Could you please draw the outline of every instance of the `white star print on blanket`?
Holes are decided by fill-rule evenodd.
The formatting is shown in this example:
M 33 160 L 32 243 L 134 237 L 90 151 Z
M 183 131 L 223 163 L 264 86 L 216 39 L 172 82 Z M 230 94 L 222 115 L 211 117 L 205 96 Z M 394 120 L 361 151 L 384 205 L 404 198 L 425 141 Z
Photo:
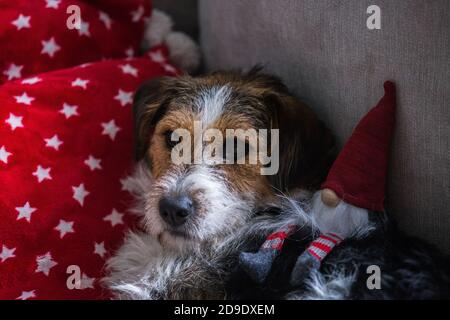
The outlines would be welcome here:
M 100 287 L 98 280 L 102 275 L 104 261 L 119 244 L 126 229 L 136 218 L 126 212 L 131 199 L 127 185 L 127 178 L 132 168 L 132 106 L 133 95 L 139 84 L 154 77 L 176 75 L 167 71 L 167 58 L 155 61 L 145 56 L 140 58 L 95 62 L 88 65 L 36 75 L 23 80 L 5 83 L 0 88 L 0 184 L 7 192 L 0 192 L 0 298 L 24 300 L 62 298 L 98 299 L 107 297 L 108 293 Z M 80 270 L 80 289 L 69 290 L 66 285 L 68 275 L 67 268 L 72 265 L 78 266 Z M 156 47 L 152 52 L 155 56 L 165 55 L 163 47 Z
M 145 25 L 151 14 L 151 2 L 147 0 L 101 1 L 71 0 L 70 2 L 59 0 L 16 0 L 14 1 L 3 1 L 0 12 L 0 23 L 2 27 L 0 34 L 0 83 L 52 70 L 56 70 L 78 65 L 83 63 L 108 59 L 132 57 L 138 52 L 144 35 Z M 81 20 L 77 28 L 69 28 L 71 14 L 67 12 L 69 5 L 76 5 L 81 11 Z M 131 76 L 137 77 L 135 67 L 129 66 L 123 70 Z M 80 83 L 81 87 L 85 89 L 84 84 Z

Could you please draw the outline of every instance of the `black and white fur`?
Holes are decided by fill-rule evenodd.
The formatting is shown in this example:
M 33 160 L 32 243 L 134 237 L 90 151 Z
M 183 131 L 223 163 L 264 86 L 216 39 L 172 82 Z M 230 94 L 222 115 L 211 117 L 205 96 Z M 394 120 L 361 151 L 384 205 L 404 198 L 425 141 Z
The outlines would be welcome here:
M 264 284 L 257 284 L 240 268 L 236 267 L 227 285 L 230 299 L 282 299 L 305 300 L 356 300 L 441 299 L 450 299 L 450 259 L 442 254 L 434 247 L 419 239 L 405 235 L 385 213 L 370 212 L 370 224 L 367 229 L 354 234 L 332 250 L 323 261 L 319 270 L 313 269 L 305 276 L 303 283 L 296 287 L 290 285 L 289 280 L 297 258 L 313 239 L 311 235 L 314 227 L 306 215 L 307 224 L 286 240 L 281 253 L 274 262 L 270 273 Z M 370 266 L 377 266 L 380 271 L 380 288 L 373 288 L 367 284 L 372 273 Z M 290 205 L 281 211 L 279 216 L 297 215 L 299 205 L 290 200 Z
M 252 213 L 251 222 L 232 233 L 220 243 L 212 243 L 208 246 L 184 251 L 169 251 L 150 235 L 140 232 L 130 232 L 116 256 L 108 260 L 108 269 L 111 273 L 103 282 L 121 299 L 200 299 L 204 298 L 249 299 L 292 299 L 296 300 L 349 299 L 450 299 L 450 259 L 442 255 L 433 247 L 416 238 L 407 236 L 397 228 L 394 222 L 383 213 L 370 212 L 370 222 L 364 230 L 359 230 L 351 237 L 345 240 L 326 257 L 319 270 L 312 270 L 299 287 L 292 287 L 289 283 L 289 278 L 298 255 L 306 248 L 318 230 L 313 218 L 309 213 L 311 199 L 300 192 L 300 196 L 283 197 L 279 206 L 267 206 L 266 210 Z M 268 278 L 262 285 L 254 283 L 248 275 L 238 267 L 237 256 L 241 250 L 257 250 L 267 235 L 286 224 L 296 224 L 301 226 L 294 235 L 287 239 L 280 256 L 276 258 Z M 147 191 L 152 178 L 139 165 L 134 177 L 134 191 L 140 194 L 139 189 Z M 381 273 L 381 289 L 369 289 L 367 285 L 367 268 L 372 265 L 379 266 Z

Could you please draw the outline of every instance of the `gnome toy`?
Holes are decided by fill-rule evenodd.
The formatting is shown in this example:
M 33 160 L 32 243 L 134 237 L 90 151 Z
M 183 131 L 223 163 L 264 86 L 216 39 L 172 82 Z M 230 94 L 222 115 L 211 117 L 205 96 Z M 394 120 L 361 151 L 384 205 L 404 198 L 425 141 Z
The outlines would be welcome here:
M 316 192 L 313 197 L 312 208 L 313 217 L 321 233 L 299 257 L 291 275 L 291 285 L 297 285 L 302 281 L 304 273 L 312 268 L 319 268 L 322 261 L 331 250 L 343 240 L 348 237 L 367 232 L 369 228 L 368 211 L 384 211 L 384 200 L 390 143 L 392 138 L 395 120 L 395 107 L 396 101 L 395 86 L 393 82 L 387 81 L 384 85 L 385 94 L 378 104 L 367 113 L 354 130 L 350 138 L 333 164 L 321 190 Z
M 322 261 L 333 248 L 348 237 L 366 232 L 370 229 L 368 211 L 384 211 L 385 184 L 388 164 L 389 149 L 394 127 L 395 117 L 395 87 L 394 83 L 387 81 L 384 85 L 385 94 L 376 106 L 370 110 L 357 126 L 333 165 L 321 189 L 313 195 L 311 213 L 315 224 L 319 229 L 320 234 L 311 243 L 303 253 L 298 257 L 290 278 L 291 285 L 299 285 L 312 268 L 318 269 Z M 263 283 L 270 271 L 271 265 L 275 258 L 281 251 L 284 240 L 296 230 L 296 226 L 288 225 L 270 235 L 257 253 L 241 252 L 239 259 L 240 265 L 251 278 L 258 283 Z

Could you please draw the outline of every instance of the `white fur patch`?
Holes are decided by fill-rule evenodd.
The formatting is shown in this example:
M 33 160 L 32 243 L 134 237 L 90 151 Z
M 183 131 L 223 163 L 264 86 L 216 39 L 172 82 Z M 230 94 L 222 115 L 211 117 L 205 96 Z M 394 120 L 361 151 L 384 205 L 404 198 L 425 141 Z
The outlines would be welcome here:
M 122 188 L 128 191 L 134 197 L 135 201 L 133 205 L 129 209 L 130 212 L 139 216 L 143 216 L 145 212 L 145 209 L 148 191 L 154 187 L 154 180 L 152 176 L 150 171 L 147 166 L 144 162 L 141 162 L 136 165 L 132 174 L 122 179 L 121 180 L 122 184 Z
M 228 188 L 220 173 L 210 167 L 198 165 L 182 171 L 175 170 L 170 172 L 156 183 L 157 187 L 162 189 L 163 194 L 179 195 L 186 194 L 192 194 L 200 191 L 199 200 L 204 211 L 201 216 L 194 220 L 188 227 L 196 240 L 201 242 L 213 239 L 219 239 L 244 223 L 250 215 L 252 209 L 249 205 L 250 201 L 244 201 L 232 193 Z M 160 223 L 159 213 L 148 212 L 155 209 L 147 205 L 146 210 L 146 225 L 151 228 Z
M 162 247 L 158 241 L 150 235 L 142 233 L 137 233 L 129 232 L 122 247 L 118 251 L 115 256 L 109 259 L 106 267 L 110 275 L 102 279 L 103 283 L 116 293 L 116 298 L 133 299 L 159 299 L 163 298 L 168 289 L 167 285 L 171 277 L 173 277 L 181 267 L 187 267 L 178 263 L 171 251 Z
M 287 295 L 285 299 L 292 300 L 342 300 L 347 299 L 351 291 L 351 288 L 356 278 L 356 273 L 346 274 L 340 271 L 326 277 L 317 270 L 313 270 L 310 275 L 310 279 L 306 281 L 307 291 L 293 292 Z
M 227 86 L 217 86 L 201 91 L 200 95 L 196 102 L 196 104 L 200 111 L 200 121 L 202 121 L 203 126 L 207 126 L 214 123 L 222 114 L 225 105 L 228 101 L 230 97 L 231 92 L 231 88 Z

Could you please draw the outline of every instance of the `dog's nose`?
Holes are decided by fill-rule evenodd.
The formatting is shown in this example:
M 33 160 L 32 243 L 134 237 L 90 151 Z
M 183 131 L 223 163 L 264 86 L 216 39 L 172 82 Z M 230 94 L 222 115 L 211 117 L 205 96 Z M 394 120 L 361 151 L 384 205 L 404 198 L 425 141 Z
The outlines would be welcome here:
M 187 196 L 182 196 L 174 197 L 168 196 L 160 199 L 159 204 L 159 208 L 160 214 L 164 221 L 170 225 L 174 227 L 180 226 L 187 220 L 188 216 L 192 214 L 194 210 L 193 203 L 191 199 Z

